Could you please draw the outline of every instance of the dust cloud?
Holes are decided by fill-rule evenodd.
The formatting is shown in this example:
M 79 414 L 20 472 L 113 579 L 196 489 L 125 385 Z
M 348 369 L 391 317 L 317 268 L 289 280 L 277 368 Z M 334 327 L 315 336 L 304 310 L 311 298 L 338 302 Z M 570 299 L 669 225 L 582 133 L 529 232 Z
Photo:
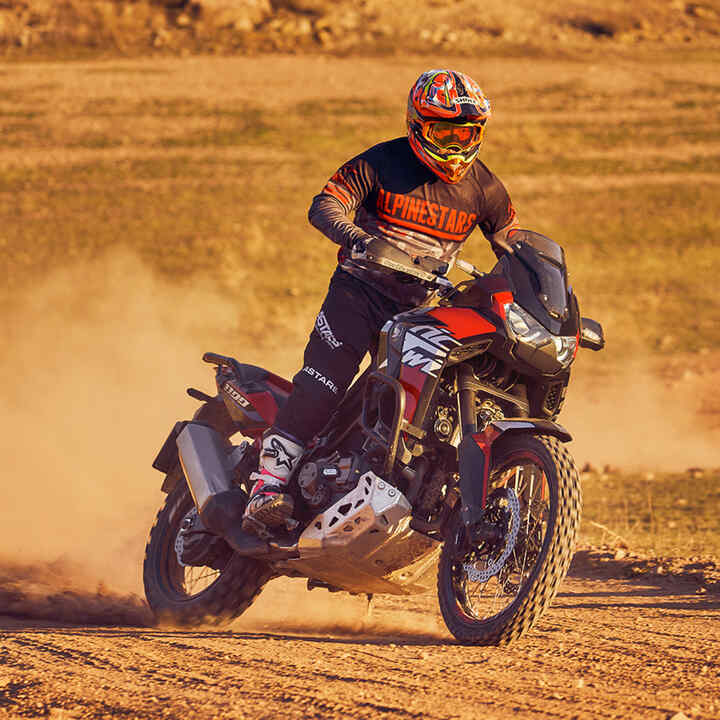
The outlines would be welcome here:
M 266 365 L 287 376 L 302 348 L 281 348 L 260 354 L 236 304 L 202 282 L 181 286 L 152 274 L 135 256 L 118 252 L 93 262 L 62 269 L 36 284 L 17 300 L 5 326 L 6 343 L 0 353 L 0 386 L 3 517 L 0 527 L 0 611 L 80 621 L 99 618 L 140 623 L 148 619 L 140 601 L 142 557 L 147 533 L 163 497 L 159 489 L 161 476 L 149 466 L 170 427 L 179 418 L 190 417 L 197 404 L 183 393 L 188 384 L 213 392 L 212 370 L 201 362 L 202 351 L 212 349 Z M 590 373 L 577 373 L 562 420 L 576 437 L 573 448 L 579 462 L 660 469 L 683 469 L 691 465 L 720 466 L 717 433 L 699 433 L 695 400 L 657 380 L 648 369 L 632 368 L 608 381 L 594 382 Z M 325 591 L 308 592 L 298 583 L 274 581 L 242 620 L 240 627 L 315 630 L 384 632 L 390 627 L 418 634 L 438 633 L 440 625 L 428 626 L 427 615 L 393 617 L 389 626 L 379 617 L 367 619 L 364 601 L 344 595 L 329 597 Z
M 720 467 L 720 430 L 709 422 L 711 418 L 700 414 L 703 397 L 712 385 L 701 375 L 689 380 L 668 381 L 657 373 L 650 358 L 636 358 L 621 369 L 595 377 L 591 369 L 583 368 L 583 357 L 578 362 L 576 376 L 571 381 L 565 407 L 559 420 L 575 438 L 570 448 L 579 466 L 585 463 L 601 468 L 607 465 L 626 470 L 681 471 L 693 467 Z M 597 367 L 602 359 L 599 354 L 591 363 Z
M 361 595 L 352 596 L 345 592 L 331 593 L 323 589 L 306 590 L 306 580 L 283 578 L 270 582 L 250 609 L 232 624 L 234 630 L 277 632 L 295 634 L 307 634 L 311 633 L 376 637 L 380 636 L 412 638 L 449 638 L 448 634 L 439 615 L 428 612 L 428 607 L 422 607 L 427 598 L 403 598 L 402 607 L 393 607 L 395 598 L 374 599 L 369 607 L 367 596 Z M 413 604 L 418 605 L 416 613 L 411 609 Z
M 242 343 L 242 320 L 236 307 L 210 288 L 174 286 L 152 274 L 134 257 L 124 252 L 62 270 L 35 284 L 17 303 L 6 325 L 7 342 L 0 354 L 0 406 L 2 410 L 0 453 L 3 458 L 3 519 L 0 525 L 0 559 L 22 565 L 62 561 L 60 567 L 84 569 L 66 580 L 89 590 L 100 580 L 118 592 L 139 592 L 145 538 L 163 497 L 159 489 L 162 477 L 150 465 L 175 420 L 191 416 L 198 404 L 183 392 L 190 384 L 211 392 L 214 384 L 211 368 L 200 361 L 204 350 L 230 353 Z
M 121 593 L 109 589 L 81 565 L 73 564 L 66 560 L 58 560 L 54 562 L 24 565 L 6 561 L 0 563 L 0 628 L 8 627 L 8 618 L 18 618 L 19 624 L 32 620 L 66 624 L 147 626 L 153 622 L 152 614 L 143 600 L 135 593 Z

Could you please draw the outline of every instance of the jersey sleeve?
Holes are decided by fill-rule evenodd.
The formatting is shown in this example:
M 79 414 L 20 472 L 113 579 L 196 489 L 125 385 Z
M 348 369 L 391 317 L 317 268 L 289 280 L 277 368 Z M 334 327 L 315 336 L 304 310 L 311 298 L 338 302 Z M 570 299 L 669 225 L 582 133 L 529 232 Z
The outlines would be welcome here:
M 355 212 L 362 204 L 371 192 L 378 187 L 376 168 L 362 154 L 344 164 L 328 181 L 322 191 L 314 197 L 308 215 L 310 223 L 338 245 L 349 248 L 361 240 L 367 242 L 372 238 L 351 220 Z
M 509 195 L 505 187 L 499 179 L 493 175 L 491 184 L 484 190 L 485 212 L 479 214 L 480 219 L 478 225 L 490 243 L 494 252 L 498 257 L 504 253 L 503 245 L 506 243 L 508 235 L 512 229 L 519 227 L 519 222 Z

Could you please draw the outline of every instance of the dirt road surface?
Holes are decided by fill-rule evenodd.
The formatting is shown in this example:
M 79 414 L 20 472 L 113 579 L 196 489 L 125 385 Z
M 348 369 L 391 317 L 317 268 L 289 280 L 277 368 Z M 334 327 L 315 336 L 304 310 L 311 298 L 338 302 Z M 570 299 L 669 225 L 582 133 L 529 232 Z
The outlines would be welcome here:
M 692 580 L 622 579 L 616 569 L 599 570 L 576 562 L 553 606 L 529 637 L 508 648 L 474 648 L 455 645 L 440 623 L 433 596 L 408 599 L 378 598 L 367 622 L 359 599 L 337 600 L 361 612 L 356 621 L 332 619 L 332 602 L 325 591 L 312 591 L 329 614 L 309 619 L 285 614 L 273 630 L 270 619 L 236 622 L 229 630 L 75 626 L 7 617 L 0 619 L 0 718 L 234 718 L 251 720 L 277 718 L 420 718 L 427 720 L 458 718 L 672 718 L 680 713 L 689 718 L 720 718 L 720 595 L 700 591 Z

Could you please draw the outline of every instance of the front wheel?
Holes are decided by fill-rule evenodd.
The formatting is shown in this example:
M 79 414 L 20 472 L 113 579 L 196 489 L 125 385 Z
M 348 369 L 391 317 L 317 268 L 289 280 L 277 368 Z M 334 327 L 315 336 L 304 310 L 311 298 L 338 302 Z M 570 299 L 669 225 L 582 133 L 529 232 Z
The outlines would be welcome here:
M 144 584 L 147 601 L 157 618 L 183 625 L 216 624 L 228 622 L 238 616 L 248 608 L 273 573 L 267 564 L 238 556 L 227 546 L 224 551 L 216 552 L 208 567 L 191 566 L 182 562 L 178 547 L 180 532 L 184 522 L 195 515 L 195 507 L 186 483 L 182 481 L 170 492 L 158 514 L 147 543 L 143 571 Z
M 492 461 L 485 518 L 497 531 L 495 541 L 469 542 L 458 513 L 441 553 L 438 575 L 438 592 L 441 611 L 448 629 L 461 643 L 481 645 L 504 645 L 518 638 L 531 628 L 548 606 L 567 572 L 572 556 L 580 518 L 581 496 L 577 470 L 567 449 L 554 437 L 513 434 L 499 439 L 492 449 Z

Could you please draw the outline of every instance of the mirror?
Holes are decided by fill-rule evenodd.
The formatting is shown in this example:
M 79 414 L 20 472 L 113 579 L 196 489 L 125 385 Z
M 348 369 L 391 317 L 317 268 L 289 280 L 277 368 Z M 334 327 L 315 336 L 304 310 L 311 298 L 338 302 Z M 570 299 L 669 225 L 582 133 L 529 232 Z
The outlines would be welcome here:
M 603 349 L 605 344 L 604 334 L 601 324 L 589 318 L 583 317 L 581 320 L 581 324 L 580 347 L 590 349 L 596 351 Z

